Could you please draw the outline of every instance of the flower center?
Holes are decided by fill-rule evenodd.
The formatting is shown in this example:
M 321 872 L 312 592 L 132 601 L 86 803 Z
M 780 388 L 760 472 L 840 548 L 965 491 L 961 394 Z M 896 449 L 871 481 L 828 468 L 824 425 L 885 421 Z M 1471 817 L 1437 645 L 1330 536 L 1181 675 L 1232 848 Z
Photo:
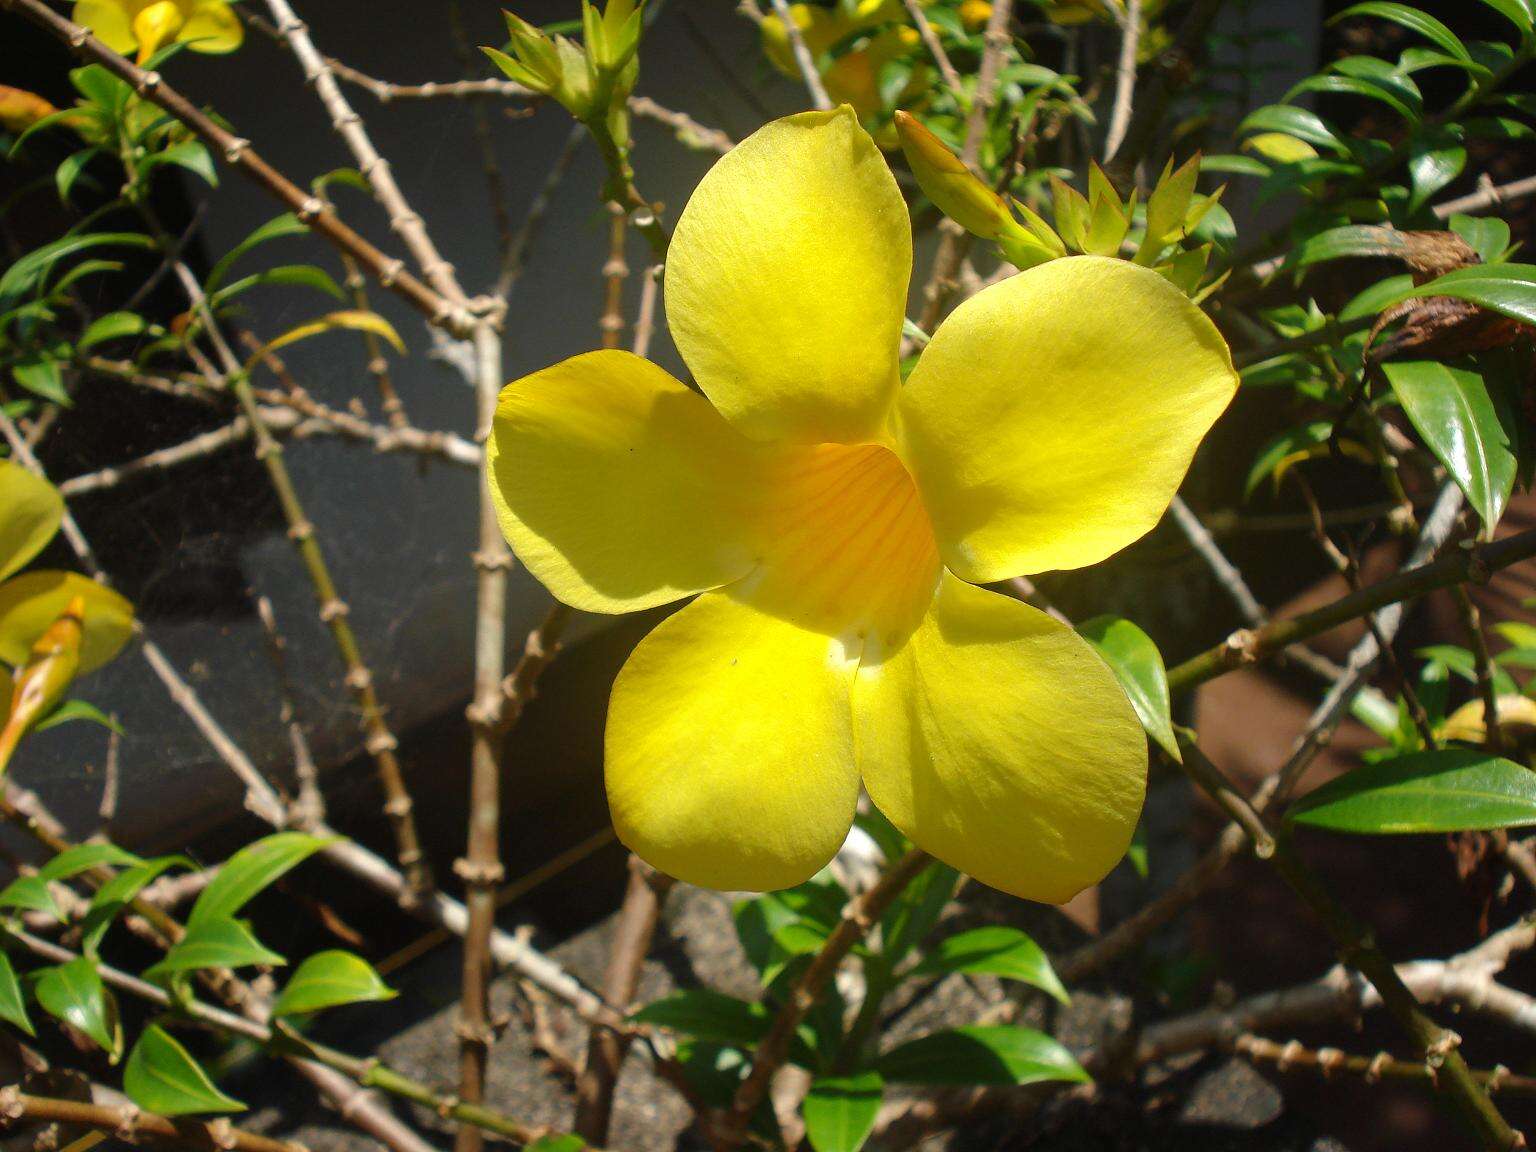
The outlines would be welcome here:
M 900 644 L 921 619 L 934 592 L 941 566 L 930 520 L 911 475 L 893 452 L 882 446 L 825 444 L 788 452 L 772 471 L 762 511 L 765 541 L 752 591 L 754 603 L 803 627 L 842 639 L 848 658 L 871 660 Z

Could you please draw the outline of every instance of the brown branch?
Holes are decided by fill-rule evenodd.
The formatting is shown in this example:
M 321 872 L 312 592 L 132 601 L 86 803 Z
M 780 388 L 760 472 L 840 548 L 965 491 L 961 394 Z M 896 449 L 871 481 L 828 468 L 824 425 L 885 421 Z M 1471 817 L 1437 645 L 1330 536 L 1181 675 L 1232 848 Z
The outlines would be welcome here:
M 476 1106 L 484 1099 L 485 1068 L 494 1034 L 491 1026 L 488 989 L 492 964 L 491 937 L 495 927 L 496 894 L 505 874 L 499 857 L 500 777 L 505 733 L 501 684 L 505 667 L 507 576 L 514 560 L 501 531 L 490 493 L 493 480 L 484 461 L 481 468 L 477 551 L 474 555 L 477 582 L 473 700 L 466 711 L 472 736 L 468 829 L 465 855 L 454 866 L 466 889 L 467 924 L 464 938 L 461 1006 L 459 1099 Z M 502 347 L 500 336 L 490 324 L 483 323 L 475 328 L 477 439 L 483 446 L 490 435 L 500 390 Z M 456 1152 L 478 1152 L 484 1142 L 477 1127 L 463 1123 L 456 1138 Z
M 957 98 L 963 98 L 963 85 L 961 79 L 942 44 L 933 26 L 927 19 L 918 0 L 902 0 L 908 13 L 927 50 L 938 68 L 945 84 Z
M 623 298 L 624 282 L 630 272 L 625 255 L 628 215 L 622 205 L 610 202 L 607 206 L 610 217 L 609 253 L 602 269 L 604 284 L 604 307 L 599 323 L 601 343 L 604 349 L 620 348 L 624 327 Z
M 1497 1152 L 1523 1146 L 1524 1138 L 1511 1128 L 1472 1073 L 1458 1049 L 1460 1037 L 1437 1024 L 1422 1007 L 1396 969 L 1377 946 L 1369 929 L 1360 924 L 1301 858 L 1286 835 L 1271 839 L 1258 813 L 1243 800 L 1218 769 L 1191 740 L 1181 739 L 1182 768 L 1252 838 L 1257 854 L 1270 860 L 1296 894 L 1307 904 L 1337 945 L 1342 960 L 1372 983 L 1385 1007 L 1420 1051 L 1427 1066 L 1436 1071 L 1436 1087 L 1473 1127 L 1485 1148 Z
M 219 156 L 287 206 L 309 228 L 355 258 L 379 282 L 405 300 L 433 324 L 456 334 L 466 334 L 474 324 L 472 312 L 463 302 L 441 294 L 405 269 L 401 261 L 387 256 L 343 222 L 336 213 L 270 165 L 255 150 L 248 140 L 238 137 L 196 107 L 155 73 L 147 72 L 104 45 L 84 27 L 55 13 L 41 0 L 0 0 L 0 7 L 12 11 L 45 30 L 83 60 L 101 65 L 111 74 L 126 82 L 138 95 L 160 107 L 199 136 Z
M 1239 570 L 1223 552 L 1210 532 L 1180 495 L 1175 494 L 1170 505 L 1170 511 L 1175 521 L 1196 552 L 1204 561 L 1220 585 L 1238 607 L 1248 627 L 1262 627 L 1269 617 L 1256 598 Z
M 723 154 L 727 153 L 734 145 L 732 138 L 725 132 L 706 126 L 684 112 L 667 108 L 646 96 L 631 96 L 628 101 L 629 110 L 635 116 L 651 120 L 671 128 L 678 140 L 687 146 Z
M 309 1152 L 304 1145 L 259 1135 L 233 1126 L 227 1118 L 206 1121 L 184 1118 L 174 1119 L 141 1110 L 131 1103 L 113 1106 L 24 1094 L 15 1084 L 0 1088 L 0 1128 L 9 1129 L 28 1122 L 69 1125 L 93 1129 L 130 1145 L 142 1142 L 178 1147 L 185 1146 L 231 1149 L 235 1152 Z
M 1451 589 L 1462 627 L 1473 656 L 1476 684 L 1484 705 L 1485 745 L 1488 751 L 1495 755 L 1504 755 L 1505 747 L 1499 719 L 1498 694 L 1493 675 L 1493 665 L 1482 626 L 1479 610 L 1463 586 L 1455 585 Z
M 786 1061 L 795 1031 L 818 1001 L 844 959 L 872 928 L 886 909 L 933 859 L 917 848 L 898 860 L 893 862 L 877 884 L 848 903 L 838 923 L 792 988 L 775 1016 L 768 1031 L 753 1053 L 751 1070 L 735 1092 L 731 1108 L 717 1127 L 717 1134 L 725 1147 L 737 1146 L 744 1140 L 751 1116 L 766 1095 L 771 1081 Z
M 629 859 L 629 875 L 625 895 L 616 920 L 603 989 L 605 1000 L 621 1010 L 626 1010 L 637 994 L 642 968 L 652 942 L 664 900 L 674 881 L 632 855 Z M 576 1109 L 573 1131 L 583 1139 L 599 1147 L 608 1141 L 614 1094 L 623 1060 L 629 1047 L 629 1037 L 603 1025 L 594 1025 L 590 1031 L 585 1059 L 576 1082 Z
M 770 0 L 775 14 L 784 30 L 807 91 L 814 107 L 820 110 L 830 110 L 834 105 L 824 85 L 816 63 L 793 16 L 787 0 Z
M 1255 1065 L 1272 1068 L 1281 1073 L 1301 1071 L 1317 1075 L 1326 1080 L 1342 1075 L 1360 1078 L 1369 1084 L 1391 1079 L 1434 1087 L 1437 1073 L 1423 1063 L 1397 1060 L 1384 1051 L 1372 1056 L 1351 1055 L 1336 1048 L 1309 1049 L 1295 1039 L 1283 1044 L 1246 1032 L 1231 1043 L 1231 1050 Z M 1491 1070 L 1473 1070 L 1471 1076 L 1491 1094 L 1536 1095 L 1536 1077 L 1516 1075 L 1501 1065 Z
M 297 788 L 297 794 L 293 808 L 293 820 L 300 827 L 314 827 L 325 819 L 326 807 L 319 781 L 319 772 L 294 700 L 287 664 L 287 642 L 279 630 L 270 599 L 262 594 L 256 598 L 257 615 L 262 625 L 269 658 L 277 681 L 279 694 L 279 720 L 288 734 Z

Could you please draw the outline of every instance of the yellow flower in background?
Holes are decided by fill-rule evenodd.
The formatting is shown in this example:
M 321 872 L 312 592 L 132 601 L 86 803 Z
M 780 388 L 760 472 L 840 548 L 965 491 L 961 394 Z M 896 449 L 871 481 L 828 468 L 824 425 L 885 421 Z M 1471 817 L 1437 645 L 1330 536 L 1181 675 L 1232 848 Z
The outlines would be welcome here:
M 790 15 L 818 68 L 828 95 L 836 102 L 851 104 L 861 117 L 871 117 L 883 107 L 878 83 L 881 70 L 888 62 L 908 54 L 921 43 L 917 31 L 910 26 L 908 13 L 900 0 L 863 0 L 851 8 L 832 9 L 803 3 L 790 5 Z M 778 15 L 768 15 L 760 26 L 764 51 L 771 64 L 784 75 L 798 80 L 801 74 L 786 30 Z M 912 102 L 932 85 L 927 64 L 918 61 L 906 85 L 896 97 L 898 102 Z M 846 39 L 893 23 L 822 65 L 823 55 Z M 895 146 L 893 134 L 882 146 Z
M 76 0 L 72 14 L 73 21 L 91 28 L 95 35 L 115 51 L 127 55 L 137 50 L 137 62 L 142 65 L 159 49 L 174 42 L 188 42 L 193 51 L 221 54 L 235 51 L 243 41 L 243 25 L 226 0 Z
M 58 111 L 49 101 L 32 92 L 0 84 L 0 128 L 19 133 L 38 121 Z
M 562 601 L 589 612 L 630 612 L 697 595 L 636 647 L 612 690 L 606 736 L 606 786 L 619 837 L 649 863 L 686 881 L 716 888 L 765 890 L 799 884 L 831 860 L 852 822 L 861 780 L 878 808 L 919 846 L 986 883 L 1032 900 L 1063 901 L 1100 879 L 1125 853 L 1145 794 L 1146 738 L 1114 676 L 1075 632 L 1021 602 L 975 586 L 1033 572 L 1094 564 L 1152 529 L 1176 490 L 1199 443 L 1237 384 L 1226 347 L 1211 322 L 1162 276 L 1118 259 L 1057 259 L 979 292 L 942 323 L 904 386 L 897 361 L 913 253 L 906 206 L 884 159 L 849 107 L 773 121 L 733 150 L 701 181 L 678 222 L 664 277 L 671 333 L 703 396 L 648 361 L 618 350 L 579 355 L 504 388 L 488 450 L 493 495 L 507 539 L 525 566 Z

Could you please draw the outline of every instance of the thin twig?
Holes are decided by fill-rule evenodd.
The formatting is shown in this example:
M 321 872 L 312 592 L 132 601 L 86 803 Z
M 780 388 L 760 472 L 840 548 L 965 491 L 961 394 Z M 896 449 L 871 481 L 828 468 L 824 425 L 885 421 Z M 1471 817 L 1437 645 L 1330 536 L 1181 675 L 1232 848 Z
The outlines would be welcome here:
M 1113 159 L 1124 139 L 1129 125 L 1135 94 L 1138 52 L 1141 29 L 1141 0 L 1128 0 L 1123 14 L 1120 53 L 1117 64 L 1115 93 L 1102 153 L 1107 161 Z
M 838 923 L 789 992 L 766 1033 L 753 1052 L 751 1070 L 734 1093 L 731 1108 L 718 1126 L 718 1135 L 726 1148 L 738 1145 L 744 1140 L 750 1118 L 767 1093 L 771 1080 L 784 1065 L 795 1031 L 819 1000 L 844 959 L 871 929 L 889 905 L 932 861 L 931 857 L 915 848 L 888 868 L 877 884 L 848 903 Z
M 623 297 L 624 282 L 630 273 L 625 255 L 628 215 L 623 207 L 615 202 L 606 206 L 610 216 L 609 254 L 602 268 L 604 287 L 604 305 L 599 325 L 602 348 L 611 349 L 620 347 L 624 328 Z
M 465 335 L 473 325 L 473 314 L 463 303 L 441 294 L 405 269 L 399 259 L 391 258 L 354 231 L 320 201 L 267 163 L 246 139 L 239 137 L 196 107 L 156 73 L 146 72 L 99 41 L 88 29 L 56 13 L 41 0 L 0 0 L 0 7 L 18 13 L 70 48 L 78 57 L 102 67 L 128 84 L 134 92 L 165 110 L 212 148 L 213 152 L 286 205 L 308 227 L 340 249 L 349 252 L 369 273 L 424 315 L 431 324 Z
M 256 1134 L 233 1126 L 227 1118 L 206 1121 L 184 1118 L 174 1119 L 144 1111 L 131 1104 L 115 1106 L 25 1094 L 15 1084 L 0 1088 L 0 1128 L 8 1129 L 28 1122 L 69 1125 L 92 1129 L 131 1145 L 141 1143 L 230 1149 L 234 1152 L 309 1152 L 303 1145 Z
M 962 81 L 941 42 L 933 26 L 927 19 L 918 0 L 902 0 L 908 13 L 927 50 L 937 66 L 946 86 L 958 97 L 964 96 Z
M 633 333 L 632 353 L 642 358 L 647 357 L 654 329 L 656 306 L 662 268 L 652 264 L 643 271 L 641 282 L 641 293 Z
M 794 58 L 814 107 L 821 110 L 830 110 L 834 105 L 827 92 L 814 59 L 795 20 L 787 0 L 771 0 L 771 4 L 788 40 Z
M 1231 1043 L 1231 1050 L 1251 1063 L 1285 1073 L 1300 1071 L 1320 1076 L 1326 1080 L 1344 1076 L 1362 1079 L 1368 1084 L 1386 1080 L 1409 1082 L 1434 1087 L 1437 1073 L 1421 1061 L 1415 1062 L 1395 1059 L 1383 1051 L 1372 1056 L 1352 1055 L 1331 1046 L 1312 1050 L 1294 1039 L 1283 1044 L 1245 1032 Z M 1536 1078 L 1514 1074 L 1501 1065 L 1491 1070 L 1472 1070 L 1472 1077 L 1491 1094 L 1536 1095 Z
M 1261 627 L 1268 621 L 1268 615 L 1257 600 L 1240 571 L 1222 551 L 1212 535 L 1180 495 L 1175 494 L 1169 508 L 1176 522 L 1198 555 L 1204 560 L 1219 584 L 1238 607 L 1247 627 Z
M 263 594 L 255 598 L 257 613 L 263 629 L 269 657 L 277 682 L 279 694 L 279 720 L 288 734 L 297 788 L 293 816 L 299 827 L 313 827 L 324 821 L 326 814 L 325 802 L 319 782 L 319 774 L 304 727 L 299 718 L 287 667 L 287 641 L 279 630 L 270 599 Z
M 629 875 L 625 895 L 616 920 L 603 989 L 606 1001 L 625 1010 L 635 998 L 644 961 L 649 951 L 665 898 L 674 881 L 632 855 L 629 859 Z M 623 1060 L 629 1047 L 629 1038 L 611 1028 L 595 1024 L 590 1031 L 586 1055 L 576 1082 L 576 1109 L 573 1131 L 593 1145 L 602 1146 L 608 1141 L 614 1094 Z
M 1464 586 L 1454 585 L 1451 590 L 1464 634 L 1473 657 L 1476 684 L 1484 705 L 1485 745 L 1488 751 L 1495 755 L 1504 755 L 1505 745 L 1499 719 L 1498 693 L 1493 674 L 1493 666 L 1482 625 L 1479 611 Z

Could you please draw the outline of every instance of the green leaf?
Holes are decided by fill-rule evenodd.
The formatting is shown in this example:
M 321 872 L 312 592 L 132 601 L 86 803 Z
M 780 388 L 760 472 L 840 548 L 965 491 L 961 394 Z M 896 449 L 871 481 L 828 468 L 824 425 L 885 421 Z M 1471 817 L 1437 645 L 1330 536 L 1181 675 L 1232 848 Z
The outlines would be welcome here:
M 812 1082 L 802 1106 L 807 1138 L 815 1152 L 858 1152 L 872 1132 L 883 1097 L 883 1081 L 878 1072 L 866 1071 L 850 1076 L 817 1078 Z
M 67 408 L 72 402 L 65 387 L 59 361 L 45 355 L 34 355 L 12 365 L 11 371 L 16 383 L 21 387 L 45 399 Z
M 0 278 L 0 301 L 11 299 L 38 286 L 55 263 L 67 257 L 92 248 L 106 246 L 146 249 L 153 247 L 154 242 L 148 236 L 138 233 L 89 233 L 68 236 L 28 252 L 13 263 Z
M 182 168 L 198 176 L 210 186 L 217 187 L 218 181 L 212 158 L 206 147 L 197 140 L 184 140 L 150 156 L 140 171 L 146 172 L 157 166 L 172 165 Z
M 1384 0 L 1369 0 L 1351 6 L 1328 20 L 1329 25 L 1354 16 L 1372 16 L 1390 21 L 1417 33 L 1453 57 L 1464 60 L 1471 60 L 1469 52 L 1460 39 L 1444 24 L 1434 17 L 1420 10 L 1401 3 L 1384 2 Z
M 205 290 L 211 294 L 216 292 L 227 276 L 233 264 L 245 254 L 260 245 L 274 239 L 307 233 L 309 228 L 292 213 L 284 213 L 266 222 L 251 232 L 216 263 L 205 280 Z
M 1286 818 L 1295 823 L 1341 832 L 1384 835 L 1389 834 L 1435 833 L 1536 825 L 1536 773 L 1518 764 L 1475 749 L 1444 749 L 1410 754 L 1363 766 L 1318 788 L 1293 805 Z
M 90 1039 L 115 1059 L 121 1039 L 114 1006 L 101 979 L 94 959 L 82 956 L 65 964 L 45 969 L 36 974 L 33 991 L 38 1004 L 53 1017 L 69 1025 Z
M 35 1031 L 26 1010 L 25 1001 L 17 976 L 9 958 L 5 953 L 0 952 L 0 1018 L 20 1029 L 29 1036 L 35 1036 Z
M 1536 3 L 1531 0 L 1482 0 L 1482 2 L 1510 20 L 1523 37 L 1530 35 L 1536 22 Z
M 225 863 L 195 903 L 187 920 L 189 928 L 204 920 L 226 920 L 231 918 L 253 897 L 306 859 L 332 842 L 297 832 L 282 832 L 264 838 L 240 850 Z
M 184 937 L 168 951 L 164 958 L 143 973 L 146 979 L 162 981 L 181 973 L 198 970 L 224 968 L 233 969 L 252 965 L 277 966 L 285 964 L 285 959 L 260 943 L 245 923 L 231 919 L 209 919 L 205 917 L 189 925 Z
M 392 999 L 399 994 L 386 985 L 373 967 L 360 957 L 341 949 L 316 953 L 301 964 L 287 983 L 272 1010 L 274 1016 L 302 1014 L 351 1003 Z
M 1045 1082 L 1090 1082 L 1090 1077 L 1065 1048 L 1054 1039 L 1038 1031 L 1014 1026 L 969 1026 L 930 1034 L 900 1046 L 882 1056 L 876 1065 L 886 1081 L 941 1085 L 1018 1085 Z
M 132 312 L 118 311 L 105 314 L 92 321 L 81 335 L 76 345 L 78 350 L 85 351 L 98 344 L 109 341 L 137 335 L 144 331 L 146 324 L 144 318 Z
M 892 967 L 913 949 L 921 945 L 938 920 L 953 893 L 960 874 L 949 866 L 936 861 L 922 871 L 907 887 L 882 917 L 882 956 Z
M 941 940 L 913 971 L 912 975 L 931 976 L 959 972 L 994 975 L 1020 981 L 1044 991 L 1063 1004 L 1070 1003 L 1070 997 L 1055 973 L 1046 954 L 1033 939 L 1021 930 L 1005 926 L 986 926 L 959 933 Z
M 1329 229 L 1307 237 L 1291 251 L 1290 262 L 1295 268 L 1305 268 L 1320 263 L 1344 258 L 1365 257 L 1397 257 L 1408 247 L 1402 233 L 1392 228 L 1375 225 L 1352 224 Z
M 1138 718 L 1150 737 L 1176 761 L 1183 761 L 1172 730 L 1169 691 L 1164 663 L 1158 648 L 1148 635 L 1130 620 L 1111 616 L 1100 616 L 1079 624 L 1076 629 L 1101 655 L 1126 693 Z
M 1468 300 L 1482 307 L 1510 317 L 1529 325 L 1536 325 L 1536 265 L 1505 263 L 1490 265 L 1476 265 L 1457 269 L 1427 283 L 1403 293 L 1402 298 L 1448 296 Z
M 1294 85 L 1283 97 L 1288 102 L 1303 93 L 1344 94 L 1360 96 L 1380 102 L 1393 110 L 1410 124 L 1418 123 L 1422 113 L 1422 101 L 1412 99 L 1401 84 L 1391 84 L 1369 77 L 1333 74 L 1322 74 L 1308 77 Z
M 11 908 L 42 912 L 62 923 L 66 918 L 48 888 L 47 882 L 36 875 L 28 875 L 17 878 L 0 891 L 0 908 Z
M 298 286 L 311 288 L 339 300 L 346 299 L 343 290 L 327 272 L 313 265 L 284 265 L 264 270 L 236 281 L 209 295 L 210 304 L 217 307 L 253 288 L 267 285 Z
M 635 1022 L 664 1027 L 687 1036 L 746 1049 L 752 1048 L 763 1038 L 771 1024 L 771 1014 L 763 1004 L 741 1000 L 706 988 L 680 990 L 642 1007 L 630 1016 Z
M 86 167 L 95 156 L 101 153 L 102 149 L 93 147 L 74 152 L 61 161 L 55 170 L 55 184 L 61 202 L 67 205 L 73 188 L 83 174 Z M 95 181 L 87 181 L 88 185 Z
M 573 1134 L 547 1134 L 525 1145 L 523 1152 L 583 1152 L 589 1148 L 585 1141 Z
M 1409 212 L 1417 211 L 1434 195 L 1458 177 L 1465 168 L 1467 157 L 1466 147 L 1451 129 L 1440 129 L 1417 137 L 1410 148 L 1408 162 L 1411 188 Z
M 1510 228 L 1506 222 L 1496 217 L 1474 217 L 1455 213 L 1448 221 L 1450 228 L 1474 250 L 1484 264 L 1494 263 L 1508 249 L 1510 241 Z
M 1479 372 L 1449 366 L 1436 361 L 1387 361 L 1381 367 L 1411 422 L 1432 452 L 1453 476 L 1482 520 L 1484 538 L 1490 539 L 1513 490 L 1517 468 L 1514 441 Z
M 1277 132 L 1303 140 L 1315 146 L 1325 148 L 1341 156 L 1349 154 L 1347 147 L 1330 126 L 1314 113 L 1294 106 L 1276 104 L 1258 108 L 1247 116 L 1238 127 L 1239 135 L 1266 132 Z
M 144 863 L 140 858 L 110 843 L 89 843 L 75 846 L 51 858 L 38 872 L 38 877 L 46 881 L 60 881 L 92 869 L 108 866 L 115 867 L 133 867 Z
M 188 858 L 180 856 L 165 856 L 148 861 L 120 872 L 96 891 L 82 922 L 82 949 L 93 956 L 98 950 L 102 939 L 117 915 L 146 885 L 173 866 L 179 866 L 190 869 L 196 866 Z
M 35 731 L 43 731 L 69 722 L 84 721 L 95 723 L 120 735 L 124 734 L 124 729 L 115 719 L 107 715 L 94 705 L 79 699 L 71 699 L 62 703 L 35 726 Z
M 220 1092 L 200 1065 L 174 1037 L 156 1024 L 144 1029 L 126 1061 L 123 1074 L 123 1089 L 134 1103 L 146 1111 L 165 1116 L 237 1112 L 246 1110 L 244 1104 Z

